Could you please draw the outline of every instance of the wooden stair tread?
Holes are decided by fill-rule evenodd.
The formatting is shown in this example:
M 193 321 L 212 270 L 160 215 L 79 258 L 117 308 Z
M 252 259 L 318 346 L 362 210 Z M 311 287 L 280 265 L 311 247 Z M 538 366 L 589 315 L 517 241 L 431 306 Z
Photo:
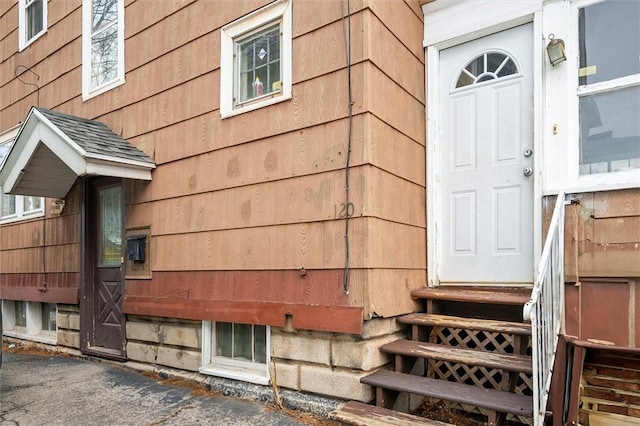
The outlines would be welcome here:
M 356 401 L 351 401 L 328 415 L 331 419 L 339 421 L 343 423 L 358 426 L 410 426 L 414 425 L 435 426 L 453 426 L 451 424 L 388 409 L 371 405 Z
M 380 346 L 380 350 L 392 354 L 439 360 L 498 369 L 507 371 L 520 372 L 532 374 L 532 361 L 531 357 L 526 355 L 508 354 L 484 351 L 472 349 L 466 349 L 418 341 L 404 340 L 398 340 Z
M 424 288 L 415 290 L 411 292 L 413 299 L 449 300 L 449 301 L 492 304 L 509 305 L 523 305 L 530 299 L 531 289 L 523 288 L 512 288 L 498 287 L 494 288 L 478 287 L 438 287 L 436 288 Z
M 533 413 L 533 404 L 532 397 L 525 396 L 513 393 L 452 382 L 385 370 L 382 370 L 361 378 L 360 382 L 381 388 L 404 392 L 466 404 L 500 412 L 527 416 L 531 417 Z
M 459 317 L 445 315 L 418 313 L 413 313 L 398 318 L 401 323 L 424 326 L 431 326 L 448 327 L 473 330 L 520 335 L 531 335 L 531 324 L 512 322 Z

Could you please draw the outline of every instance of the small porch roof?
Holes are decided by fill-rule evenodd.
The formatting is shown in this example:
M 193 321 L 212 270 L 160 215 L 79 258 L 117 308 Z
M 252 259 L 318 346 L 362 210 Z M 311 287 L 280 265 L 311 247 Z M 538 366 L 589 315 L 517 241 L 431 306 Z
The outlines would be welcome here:
M 103 123 L 33 106 L 20 129 L 4 161 L 0 157 L 0 183 L 3 187 L 4 192 L 9 194 L 64 198 L 78 177 L 89 175 L 119 177 L 144 180 L 151 180 L 151 170 L 156 167 L 155 162 L 143 152 L 116 134 Z

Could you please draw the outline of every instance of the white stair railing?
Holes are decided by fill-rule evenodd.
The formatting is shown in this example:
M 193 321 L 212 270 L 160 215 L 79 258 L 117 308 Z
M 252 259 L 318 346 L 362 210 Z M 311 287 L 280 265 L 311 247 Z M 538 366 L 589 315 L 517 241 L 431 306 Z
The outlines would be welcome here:
M 565 195 L 562 191 L 557 198 L 546 238 L 530 300 L 525 304 L 523 314 L 525 321 L 530 321 L 532 328 L 533 391 L 534 402 L 534 426 L 543 426 L 559 334 L 564 320 L 564 207 Z

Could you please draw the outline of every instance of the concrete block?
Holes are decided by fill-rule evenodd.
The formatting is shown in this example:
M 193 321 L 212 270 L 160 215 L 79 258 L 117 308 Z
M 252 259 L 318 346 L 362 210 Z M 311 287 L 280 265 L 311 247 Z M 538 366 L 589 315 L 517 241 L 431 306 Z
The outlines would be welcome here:
M 79 339 L 79 333 L 75 331 L 71 331 L 62 329 L 58 329 L 57 338 L 57 344 L 60 346 L 64 346 L 78 349 L 80 348 Z
M 400 323 L 394 318 L 375 318 L 370 320 L 364 321 L 363 326 L 362 338 L 367 339 L 395 333 L 407 327 Z
M 321 364 L 329 366 L 330 362 L 331 348 L 330 350 L 331 340 L 316 338 L 295 333 L 284 333 L 273 333 L 271 336 L 271 349 L 273 357 L 292 360 L 305 361 L 311 363 Z
M 194 371 L 198 371 L 201 361 L 201 353 L 198 351 L 193 351 L 164 346 L 160 346 L 158 349 L 157 364 L 159 364 L 184 370 Z
M 68 328 L 72 330 L 79 330 L 80 328 L 80 315 L 75 313 L 70 313 L 69 316 Z
M 67 313 L 62 313 L 58 311 L 56 318 L 58 328 L 67 329 L 69 328 L 69 314 Z
M 60 311 L 67 312 L 71 312 L 78 313 L 79 311 L 79 305 L 58 304 L 57 304 L 57 309 L 60 313 Z
M 126 348 L 127 354 L 128 359 L 148 363 L 156 363 L 158 348 L 158 346 L 154 344 L 147 344 L 135 342 L 127 342 Z
M 299 365 L 290 363 L 283 360 L 275 360 L 275 372 L 274 369 L 274 362 L 269 366 L 271 381 L 279 387 L 295 390 L 300 390 L 300 370 Z
M 162 324 L 159 331 L 160 341 L 163 344 L 199 349 L 201 348 L 201 325 L 184 325 Z
M 127 321 L 126 326 L 126 333 L 127 339 L 132 340 L 138 340 L 142 341 L 160 343 L 159 334 L 159 324 L 155 324 L 146 322 Z
M 359 383 L 360 378 L 369 373 L 311 365 L 300 365 L 300 390 L 310 392 L 346 399 L 368 402 L 374 399 L 374 392 L 371 386 Z
M 382 353 L 379 348 L 383 345 L 392 341 L 399 340 L 405 336 L 401 333 L 397 333 L 369 340 L 361 341 L 335 341 L 332 345 L 332 366 L 343 367 L 365 371 L 369 371 L 384 365 L 392 361 L 392 357 L 388 354 Z

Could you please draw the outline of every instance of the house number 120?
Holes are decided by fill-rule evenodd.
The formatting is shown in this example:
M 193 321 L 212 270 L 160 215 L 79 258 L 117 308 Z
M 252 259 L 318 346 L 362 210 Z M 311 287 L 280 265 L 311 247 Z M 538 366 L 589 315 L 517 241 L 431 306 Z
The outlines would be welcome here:
M 334 205 L 334 217 L 337 219 L 343 219 L 347 217 L 352 217 L 354 213 L 355 208 L 353 203 L 349 202 L 348 204 L 344 203 L 340 203 L 340 205 Z

